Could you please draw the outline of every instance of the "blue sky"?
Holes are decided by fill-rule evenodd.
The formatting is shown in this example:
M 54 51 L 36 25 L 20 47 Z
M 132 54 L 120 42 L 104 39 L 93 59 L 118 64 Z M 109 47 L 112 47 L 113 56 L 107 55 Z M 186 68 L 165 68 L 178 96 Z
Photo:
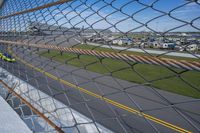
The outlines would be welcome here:
M 60 25 L 66 27 L 78 27 L 91 28 L 106 29 L 108 28 L 113 31 L 120 31 L 124 32 L 133 31 L 150 31 L 150 29 L 157 31 L 165 32 L 168 31 L 199 31 L 188 24 L 187 25 L 183 22 L 191 23 L 192 20 L 197 19 L 191 24 L 195 27 L 200 29 L 200 0 L 197 3 L 184 0 L 138 0 L 140 1 L 132 0 L 75 0 L 70 2 L 60 5 L 55 6 L 32 13 L 26 14 L 27 18 L 25 21 L 38 21 L 44 23 L 48 23 L 54 25 Z M 24 0 L 33 6 L 33 7 L 37 5 L 33 1 L 29 0 L 28 1 Z M 35 0 L 38 1 L 38 5 L 44 4 L 39 0 Z M 48 3 L 53 1 L 57 0 L 49 0 Z M 16 6 L 20 11 L 20 6 Z M 167 14 L 163 13 L 170 13 L 171 17 Z M 185 27 L 177 28 L 182 25 Z M 20 23 L 26 23 L 21 20 Z M 42 1 L 47 3 L 47 0 Z M 21 6 L 26 8 L 26 5 Z M 23 24 L 18 24 L 22 27 Z M 180 7 L 175 10 L 176 7 Z M 173 17 L 177 19 L 173 19 Z M 171 12 L 169 11 L 174 10 Z M 151 29 L 146 28 L 148 27 Z M 19 1 L 25 1 L 21 0 Z
M 120 31 L 124 32 L 131 31 L 148 31 L 150 30 L 143 25 L 149 22 L 147 26 L 152 29 L 156 31 L 162 31 L 162 32 L 170 30 L 174 28 L 173 32 L 174 31 L 198 31 L 189 24 L 181 28 L 177 28 L 177 27 L 185 24 L 186 22 L 191 23 L 192 20 L 200 17 L 200 5 L 197 3 L 184 0 L 160 0 L 156 2 L 153 0 L 140 0 L 139 2 L 132 0 L 99 0 L 101 1 L 93 0 L 80 0 L 69 3 L 70 7 L 66 8 L 66 5 L 62 5 L 55 9 L 55 13 L 57 11 L 58 14 L 54 13 L 55 15 L 55 19 L 60 19 L 59 24 L 62 24 L 66 26 L 74 25 L 78 27 L 84 26 L 85 28 L 89 27 L 96 28 L 102 28 L 104 29 L 109 28 L 114 31 Z M 182 6 L 171 12 L 171 16 L 184 21 L 183 23 L 179 21 L 174 19 L 163 13 L 158 11 L 162 11 L 168 14 L 172 10 L 178 6 Z M 200 28 L 200 18 L 193 22 L 194 27 Z M 159 15 L 160 17 L 152 21 L 149 21 L 154 18 L 158 17 Z M 66 15 L 67 23 L 65 18 L 62 17 Z M 153 4 L 153 8 L 148 7 Z M 58 13 L 62 10 L 62 14 Z

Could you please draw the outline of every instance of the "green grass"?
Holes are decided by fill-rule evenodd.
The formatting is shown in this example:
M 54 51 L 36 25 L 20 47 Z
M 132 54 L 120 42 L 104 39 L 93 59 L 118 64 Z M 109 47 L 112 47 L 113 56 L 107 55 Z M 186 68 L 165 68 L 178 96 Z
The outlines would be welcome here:
M 115 77 L 132 82 L 141 83 L 148 83 L 152 86 L 159 89 L 187 96 L 195 98 L 200 98 L 200 92 L 195 89 L 180 79 L 180 77 L 170 70 L 164 67 L 160 66 L 144 64 L 140 64 L 132 65 L 133 63 L 129 62 L 127 63 L 123 61 L 115 60 L 107 58 L 103 59 L 102 62 L 96 57 L 95 56 L 81 55 L 79 57 L 75 54 L 63 53 L 62 56 L 59 52 L 55 51 L 50 51 L 50 53 L 46 52 L 43 52 L 39 53 L 40 55 L 48 58 L 53 57 L 53 61 L 54 60 L 68 64 L 78 67 L 81 67 L 88 70 L 99 73 L 104 74 L 112 74 L 113 77 Z M 182 74 L 181 73 L 181 78 L 194 86 L 199 89 L 200 87 L 200 72 L 194 71 L 189 71 Z M 77 47 L 80 47 L 78 48 L 89 49 L 94 48 L 94 46 L 88 46 L 82 45 Z M 98 48 L 98 50 L 109 51 L 113 51 L 113 50 L 106 48 Z M 172 68 L 175 72 L 180 72 L 184 70 Z M 138 75 L 139 72 L 141 76 Z M 164 78 L 166 77 L 171 77 L 169 78 Z M 161 80 L 156 80 L 158 79 L 163 79 Z M 140 54 L 142 53 L 137 53 Z

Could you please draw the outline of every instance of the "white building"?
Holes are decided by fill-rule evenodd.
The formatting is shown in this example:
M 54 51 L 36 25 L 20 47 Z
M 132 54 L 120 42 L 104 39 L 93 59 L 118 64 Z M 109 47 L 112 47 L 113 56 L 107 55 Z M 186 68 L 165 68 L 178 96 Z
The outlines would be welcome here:
M 184 48 L 181 46 L 175 46 L 175 50 L 178 51 L 184 51 Z
M 186 48 L 186 51 L 194 51 L 198 49 L 198 45 L 196 44 L 191 44 L 190 46 L 189 44 Z
M 123 45 L 124 44 L 129 45 L 133 44 L 133 41 L 131 39 L 127 38 L 122 38 L 120 39 L 115 39 L 113 40 L 113 44 Z
M 176 45 L 175 43 L 162 43 L 161 45 L 160 43 L 160 48 L 165 49 L 174 49 Z
M 149 46 L 152 48 L 160 48 L 160 46 L 159 42 L 155 41 L 153 42 L 149 42 Z
M 160 48 L 167 49 L 168 47 L 168 43 L 162 43 L 161 45 L 160 43 Z

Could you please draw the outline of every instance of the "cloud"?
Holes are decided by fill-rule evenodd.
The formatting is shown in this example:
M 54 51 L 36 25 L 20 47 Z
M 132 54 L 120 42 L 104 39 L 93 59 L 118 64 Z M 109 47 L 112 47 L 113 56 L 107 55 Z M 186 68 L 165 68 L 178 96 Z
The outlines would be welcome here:
M 187 13 L 193 13 L 200 12 L 200 5 L 196 4 L 198 3 L 193 2 L 191 3 L 190 3 L 182 7 L 181 7 L 178 9 L 172 12 L 175 13 L 182 13 L 180 14 Z
M 114 32 L 117 25 L 117 29 L 118 29 L 124 32 L 128 31 L 137 27 L 142 26 L 135 21 L 131 18 L 129 16 L 127 20 L 127 16 L 123 14 L 119 11 L 114 13 L 112 9 L 113 8 L 108 8 L 105 10 L 98 10 L 100 9 L 94 6 L 90 8 L 85 8 L 88 10 L 84 10 L 84 8 L 80 8 L 72 9 L 74 8 L 68 8 L 64 10 L 54 10 L 52 13 L 54 16 L 56 20 L 60 20 L 57 22 L 60 24 L 64 24 L 61 26 L 73 26 L 80 27 L 84 26 L 86 28 L 91 28 L 106 29 L 110 27 L 112 27 L 112 28 Z M 172 15 L 178 18 L 180 18 L 184 20 L 185 18 L 191 21 L 194 17 L 199 16 L 200 8 L 200 6 L 194 2 L 191 2 L 191 3 L 184 6 L 172 12 Z M 166 20 L 162 18 L 159 18 L 152 22 L 151 26 L 153 27 L 151 28 L 159 27 L 160 32 L 166 30 L 164 29 L 169 29 L 173 27 L 177 27 L 177 25 L 181 25 L 178 21 L 170 22 L 169 24 L 169 20 Z M 147 12 L 146 12 L 135 15 L 134 18 L 139 21 L 143 23 L 145 23 L 157 16 L 159 16 L 159 13 L 154 11 L 154 10 Z M 159 24 L 155 22 L 159 21 Z M 170 17 L 166 15 L 166 17 Z M 90 9 L 92 8 L 93 10 Z M 121 23 L 116 23 L 119 22 Z

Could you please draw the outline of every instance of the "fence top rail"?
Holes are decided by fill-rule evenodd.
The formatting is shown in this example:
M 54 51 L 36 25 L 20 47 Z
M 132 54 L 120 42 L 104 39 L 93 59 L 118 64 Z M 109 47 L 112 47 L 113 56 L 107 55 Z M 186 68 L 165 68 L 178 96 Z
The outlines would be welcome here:
M 48 3 L 49 4 L 44 4 L 44 5 L 29 9 L 17 12 L 4 16 L 0 16 L 0 19 L 4 19 L 18 15 L 26 13 L 32 12 L 43 9 L 53 6 L 65 3 L 66 2 L 72 1 L 70 0 L 57 0 L 59 1 Z M 4 1 L 1 2 L 0 0 L 0 6 L 2 6 L 3 2 Z

